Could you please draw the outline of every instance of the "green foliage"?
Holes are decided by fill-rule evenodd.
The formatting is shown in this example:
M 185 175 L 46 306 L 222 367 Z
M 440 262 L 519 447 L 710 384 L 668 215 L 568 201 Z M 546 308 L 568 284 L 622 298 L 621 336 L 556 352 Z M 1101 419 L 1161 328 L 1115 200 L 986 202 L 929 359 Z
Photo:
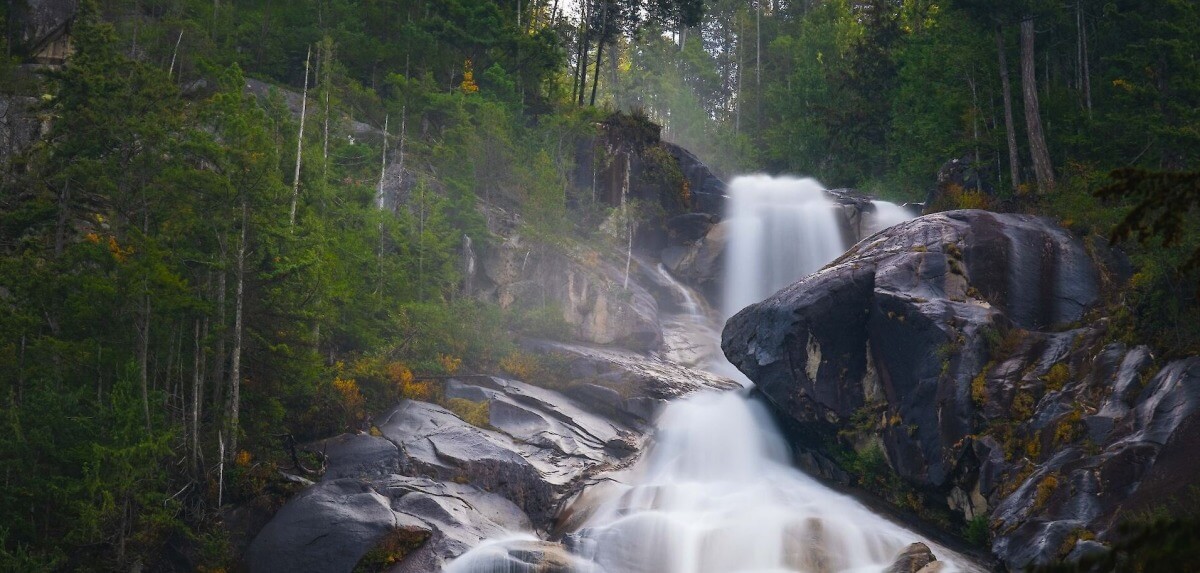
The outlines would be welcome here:
M 971 544 L 980 547 L 987 547 L 991 538 L 988 522 L 988 517 L 985 515 L 978 515 L 967 522 L 963 537 Z

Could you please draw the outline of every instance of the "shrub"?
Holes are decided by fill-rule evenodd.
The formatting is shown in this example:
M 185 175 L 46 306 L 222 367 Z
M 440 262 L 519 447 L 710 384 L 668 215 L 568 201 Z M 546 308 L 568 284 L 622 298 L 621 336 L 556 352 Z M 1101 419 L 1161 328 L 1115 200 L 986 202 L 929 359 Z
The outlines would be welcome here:
M 1068 366 L 1064 363 L 1058 363 L 1051 367 L 1051 368 L 1043 378 L 1046 384 L 1047 391 L 1057 391 L 1062 389 L 1069 380 L 1070 376 L 1070 371 Z
M 1057 488 L 1059 484 L 1057 477 L 1052 474 L 1044 477 L 1037 485 L 1036 490 L 1034 504 L 1034 509 L 1039 509 L 1045 506 L 1054 492 Z
M 978 515 L 967 522 L 964 537 L 967 541 L 973 545 L 983 547 L 987 546 L 990 539 L 990 531 L 988 525 L 988 519 L 986 515 Z

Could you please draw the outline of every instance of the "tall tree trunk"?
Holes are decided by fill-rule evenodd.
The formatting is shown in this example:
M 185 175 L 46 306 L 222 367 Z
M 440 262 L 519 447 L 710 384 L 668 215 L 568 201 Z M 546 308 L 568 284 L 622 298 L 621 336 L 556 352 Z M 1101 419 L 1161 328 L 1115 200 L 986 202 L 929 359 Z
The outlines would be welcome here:
M 1020 161 L 1017 143 L 1010 79 L 1004 37 L 1002 28 L 997 27 L 995 34 L 995 40 L 997 48 L 1004 114 L 1006 136 L 1008 149 L 1011 184 L 1014 191 L 1020 186 Z
M 597 54 L 593 81 L 591 89 L 590 106 L 594 107 L 596 102 L 598 83 L 602 61 L 603 50 L 608 34 L 609 23 L 608 20 L 608 2 L 605 2 L 602 7 L 601 22 L 601 29 L 597 44 Z
M 1035 23 L 1033 17 L 1028 17 L 1020 23 L 1022 87 L 1029 145 L 1040 192 L 1045 193 L 1052 191 L 1055 185 L 1053 169 L 1043 132 L 1037 88 L 1035 53 Z
M 324 114 L 322 183 L 328 185 L 329 130 L 331 103 L 331 85 L 332 43 L 327 35 L 322 43 L 322 64 L 323 74 L 320 81 L 324 92 Z
M 139 377 L 146 428 L 149 432 L 151 425 L 151 420 L 149 410 L 148 387 L 148 354 L 151 314 L 151 304 L 148 294 L 142 294 L 142 307 L 139 311 L 138 324 L 138 337 L 137 358 L 139 370 Z
M 1083 82 L 1086 106 L 1089 118 L 1091 119 L 1093 111 L 1092 95 L 1090 73 L 1090 60 L 1088 38 L 1088 30 L 1086 17 L 1081 17 L 1082 23 L 1081 27 L 1082 41 L 1082 48 Z
M 216 299 L 216 325 L 217 334 L 215 343 L 212 373 L 211 379 L 212 391 L 210 403 L 214 409 L 214 417 L 218 415 L 223 398 L 223 390 L 225 383 L 227 320 L 227 272 L 225 268 L 226 258 L 225 240 L 220 238 L 221 264 L 217 276 Z
M 307 94 L 309 79 L 309 71 L 311 55 L 311 45 L 306 55 L 304 82 L 302 93 L 302 106 L 298 133 L 297 138 L 297 147 L 292 194 L 289 219 L 289 228 L 294 228 L 296 216 L 299 193 L 299 181 L 301 166 L 303 137 L 306 114 Z
M 590 43 L 590 27 L 588 23 L 591 0 L 582 0 L 582 6 L 581 27 L 580 40 L 577 55 L 577 70 L 578 75 L 575 85 L 575 95 L 578 106 L 582 107 L 585 100 L 588 47 Z
M 69 176 L 64 183 L 62 190 L 59 192 L 58 203 L 58 214 L 56 222 L 54 251 L 56 258 L 62 255 L 65 246 L 67 225 L 70 217 L 70 189 L 71 181 Z
M 197 318 L 194 323 L 194 345 L 191 402 L 191 409 L 189 418 L 191 450 L 191 462 L 190 467 L 193 472 L 199 468 L 199 429 L 201 410 L 203 353 L 201 343 L 201 319 Z
M 756 18 L 756 73 L 755 88 L 756 110 L 756 129 L 761 129 L 762 113 L 762 107 L 761 102 L 763 101 L 762 84 L 761 49 L 762 44 L 761 35 L 761 17 L 762 13 L 761 4 L 762 0 L 755 0 Z
M 230 385 L 229 416 L 229 451 L 236 456 L 239 422 L 241 367 L 241 356 L 243 344 L 243 326 L 245 275 L 245 257 L 248 221 L 248 206 L 245 198 L 242 198 L 242 218 L 236 262 L 235 310 L 233 340 L 229 381 Z

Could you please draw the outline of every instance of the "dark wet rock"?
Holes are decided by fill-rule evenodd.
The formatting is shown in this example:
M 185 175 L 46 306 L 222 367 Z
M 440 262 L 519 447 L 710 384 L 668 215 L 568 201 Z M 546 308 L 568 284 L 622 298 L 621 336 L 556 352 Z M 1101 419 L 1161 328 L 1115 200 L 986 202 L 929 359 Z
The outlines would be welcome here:
M 703 238 L 718 221 L 716 216 L 706 213 L 688 213 L 668 219 L 666 223 L 670 245 L 684 245 L 693 243 Z
M 697 157 L 685 148 L 671 143 L 663 143 L 665 149 L 676 159 L 680 171 L 688 183 L 688 187 L 691 198 L 691 207 L 694 212 L 720 214 L 724 212 L 726 187 L 725 182 Z
M 670 272 L 681 280 L 705 291 L 710 298 L 723 277 L 724 259 L 728 238 L 729 224 L 722 222 L 711 226 L 703 236 L 689 244 L 681 245 L 673 245 L 662 251 L 661 260 Z
M 883 573 L 918 573 L 924 570 L 926 566 L 936 561 L 936 558 L 930 549 L 926 544 L 918 542 L 912 544 L 905 548 L 889 568 L 884 569 Z
M 386 475 L 401 472 L 404 457 L 395 444 L 383 438 L 364 434 L 344 434 L 322 442 L 319 448 L 326 456 L 327 465 L 322 481 L 327 481 L 351 477 Z
M 257 573 L 283 572 L 290 573 L 327 573 L 350 572 L 364 555 L 382 538 L 400 524 L 387 499 L 364 482 L 356 479 L 343 479 L 321 483 L 302 492 L 281 509 L 252 542 L 246 555 L 246 562 L 250 571 Z
M 1100 297 L 1100 273 L 1080 241 L 1041 218 L 959 210 L 928 216 L 894 227 L 859 244 L 837 262 L 730 319 L 723 334 L 723 349 L 776 410 L 799 455 L 827 479 L 839 480 L 820 460 L 844 460 L 881 453 L 889 471 L 901 478 L 902 490 L 873 492 L 900 506 L 911 493 L 934 511 L 950 511 L 964 521 L 986 518 L 992 527 L 995 555 L 1014 570 L 1068 556 L 1078 538 L 1112 539 L 1118 514 L 1180 493 L 1199 465 L 1183 452 L 1200 446 L 1194 428 L 1200 428 L 1200 358 L 1171 362 L 1156 373 L 1148 349 L 1105 343 L 1105 320 L 1081 322 Z

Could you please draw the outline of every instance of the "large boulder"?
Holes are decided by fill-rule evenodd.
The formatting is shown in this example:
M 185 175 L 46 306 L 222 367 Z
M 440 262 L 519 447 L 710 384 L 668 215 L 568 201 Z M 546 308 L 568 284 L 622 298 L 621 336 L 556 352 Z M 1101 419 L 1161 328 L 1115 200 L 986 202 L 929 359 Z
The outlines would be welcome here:
M 861 467 L 879 459 L 899 481 L 841 474 L 871 487 L 891 502 L 928 515 L 951 513 L 963 521 L 982 520 L 992 527 L 995 554 L 1014 569 L 1066 556 L 1079 543 L 1113 534 L 1116 514 L 1141 483 L 1155 476 L 1155 460 L 1165 445 L 1186 442 L 1179 431 L 1193 419 L 1197 406 L 1197 361 L 1176 362 L 1154 375 L 1145 349 L 1103 345 L 1104 321 L 1081 322 L 1100 297 L 1100 274 L 1081 241 L 1042 218 L 975 211 L 957 211 L 926 216 L 892 228 L 860 244 L 834 263 L 730 319 L 723 334 L 723 351 L 775 408 L 798 450 L 827 476 L 839 475 L 831 466 Z

